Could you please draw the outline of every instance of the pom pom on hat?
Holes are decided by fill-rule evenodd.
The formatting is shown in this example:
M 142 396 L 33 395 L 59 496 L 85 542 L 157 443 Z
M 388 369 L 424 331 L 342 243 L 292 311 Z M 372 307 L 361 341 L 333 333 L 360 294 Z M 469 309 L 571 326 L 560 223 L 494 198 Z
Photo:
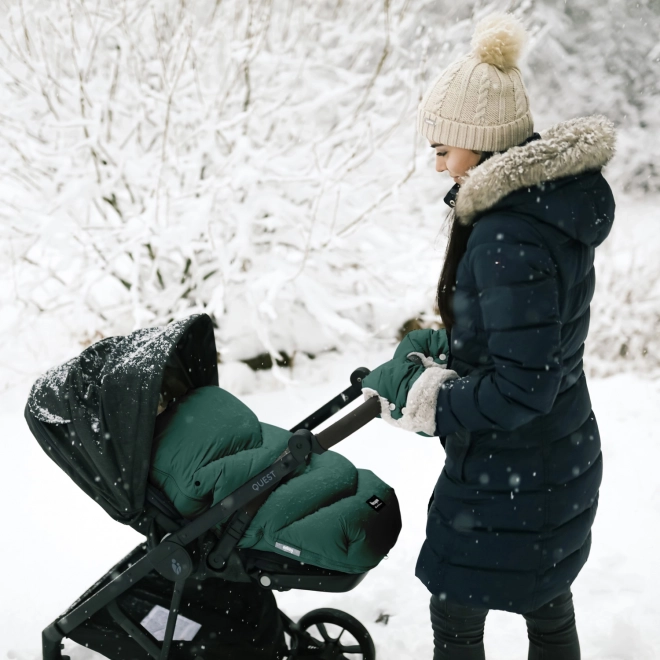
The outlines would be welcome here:
M 477 24 L 471 44 L 473 49 L 472 54 L 482 62 L 493 65 L 502 70 L 506 70 L 516 67 L 521 52 L 527 41 L 528 35 L 521 21 L 511 14 L 503 13 L 494 13 L 484 18 Z

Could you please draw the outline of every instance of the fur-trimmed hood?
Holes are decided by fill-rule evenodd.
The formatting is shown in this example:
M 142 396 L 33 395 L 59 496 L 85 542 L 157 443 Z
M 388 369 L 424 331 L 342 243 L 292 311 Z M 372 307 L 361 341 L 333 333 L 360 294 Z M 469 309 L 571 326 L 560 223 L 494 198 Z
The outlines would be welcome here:
M 541 133 L 541 138 L 520 146 L 511 148 L 500 154 L 496 154 L 480 165 L 471 170 L 457 195 L 455 209 L 459 222 L 465 225 L 471 224 L 477 216 L 490 209 L 510 194 L 523 189 L 527 189 L 555 180 L 601 169 L 614 156 L 615 132 L 613 124 L 603 116 L 596 115 L 570 120 L 556 125 Z

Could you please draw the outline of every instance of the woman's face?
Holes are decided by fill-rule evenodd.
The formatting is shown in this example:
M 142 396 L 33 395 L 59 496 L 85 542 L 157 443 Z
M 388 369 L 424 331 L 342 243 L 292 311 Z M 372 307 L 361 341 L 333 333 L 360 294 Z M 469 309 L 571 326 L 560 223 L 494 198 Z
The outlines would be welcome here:
M 435 143 L 431 143 L 431 147 L 435 150 L 436 156 L 436 171 L 441 172 L 448 171 L 450 175 L 456 183 L 462 183 L 465 175 L 467 171 L 478 164 L 481 158 L 481 153 L 466 149 L 439 144 Z

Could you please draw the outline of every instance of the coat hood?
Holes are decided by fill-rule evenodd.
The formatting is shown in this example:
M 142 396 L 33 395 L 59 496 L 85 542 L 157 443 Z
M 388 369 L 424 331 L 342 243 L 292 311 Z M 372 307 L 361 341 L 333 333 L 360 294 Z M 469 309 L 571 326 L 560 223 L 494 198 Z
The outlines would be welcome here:
M 609 233 L 614 216 L 614 203 L 611 191 L 600 171 L 614 155 L 615 131 L 613 124 L 604 117 L 596 115 L 560 123 L 541 133 L 541 138 L 495 155 L 471 171 L 456 198 L 455 208 L 458 219 L 464 225 L 472 224 L 483 212 L 506 209 L 530 214 L 588 245 L 598 246 Z

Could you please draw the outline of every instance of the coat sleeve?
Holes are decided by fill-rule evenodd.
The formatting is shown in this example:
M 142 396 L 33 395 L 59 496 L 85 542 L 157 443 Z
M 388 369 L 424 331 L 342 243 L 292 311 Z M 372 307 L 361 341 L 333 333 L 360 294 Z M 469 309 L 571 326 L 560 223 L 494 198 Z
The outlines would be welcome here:
M 490 430 L 513 430 L 552 409 L 562 378 L 558 273 L 552 256 L 534 228 L 522 218 L 501 215 L 483 217 L 474 227 L 464 258 L 474 281 L 490 358 L 488 369 L 444 383 L 438 395 L 436 434 L 444 436 L 461 428 L 471 431 Z M 455 314 L 460 318 L 461 297 L 458 292 L 454 299 Z M 452 336 L 451 350 L 458 349 L 457 342 Z

